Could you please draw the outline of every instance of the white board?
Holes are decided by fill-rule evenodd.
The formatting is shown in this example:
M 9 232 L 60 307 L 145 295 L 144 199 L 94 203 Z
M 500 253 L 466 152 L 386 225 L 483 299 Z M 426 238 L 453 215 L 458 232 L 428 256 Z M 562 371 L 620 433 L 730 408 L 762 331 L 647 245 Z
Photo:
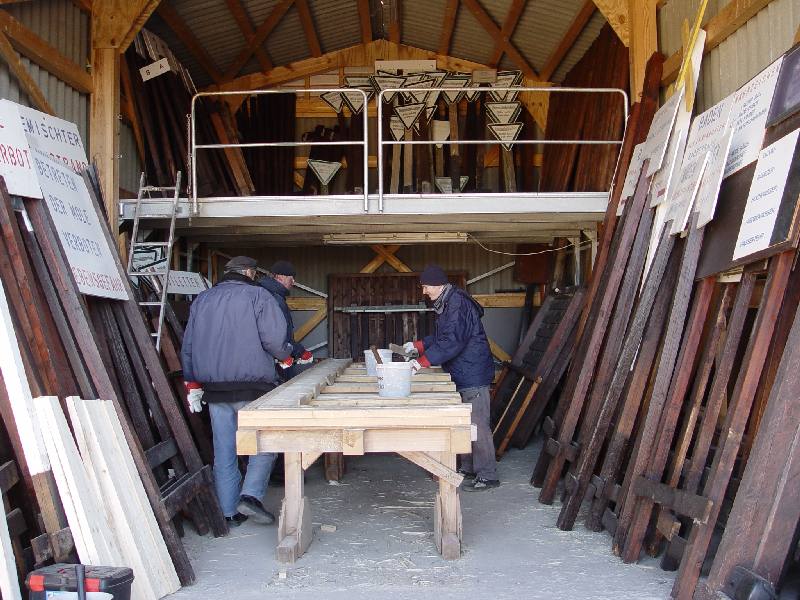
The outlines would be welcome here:
M 625 202 L 628 198 L 632 197 L 639 179 L 643 163 L 645 159 L 644 153 L 646 148 L 645 142 L 636 145 L 633 152 L 620 196 L 620 200 L 618 208 L 618 215 L 622 214 Z
M 192 295 L 196 295 L 208 289 L 205 278 L 200 274 L 195 272 L 170 270 L 169 275 L 169 281 L 168 292 L 173 294 Z
M 54 161 L 47 155 L 33 148 L 32 153 L 35 172 L 47 206 L 79 290 L 84 294 L 128 301 L 128 295 L 98 218 L 83 178 L 61 163 Z
M 773 230 L 780 206 L 789 172 L 793 159 L 800 129 L 794 131 L 760 151 L 760 153 L 751 185 L 733 255 L 734 261 L 765 249 L 769 247 Z
M 7 100 L 0 100 L 0 173 L 5 179 L 9 193 L 26 197 L 42 198 L 42 193 L 39 187 L 33 168 L 31 149 L 27 135 L 35 141 L 36 147 L 67 165 L 77 173 L 89 166 L 82 139 L 75 124 Z
M 4 517 L 0 521 L 0 563 L 0 598 L 11 600 L 21 600 L 21 595 L 19 581 L 17 575 L 17 569 L 7 521 Z
M 675 185 L 675 190 L 665 206 L 667 210 L 665 218 L 667 222 L 672 221 L 671 234 L 676 235 L 681 233 L 686 229 L 689 217 L 692 212 L 695 200 L 709 157 L 707 153 L 691 162 L 682 164 L 680 173 Z
M 723 176 L 727 177 L 756 160 L 762 144 L 769 110 L 775 90 L 783 56 L 774 62 L 741 88 L 733 94 L 733 106 L 731 112 L 731 126 L 735 129 Z
M 650 160 L 647 172 L 648 178 L 661 168 L 662 163 L 667 147 L 679 105 L 683 101 L 684 91 L 682 86 L 659 109 L 653 118 L 646 142 L 647 146 L 646 158 Z

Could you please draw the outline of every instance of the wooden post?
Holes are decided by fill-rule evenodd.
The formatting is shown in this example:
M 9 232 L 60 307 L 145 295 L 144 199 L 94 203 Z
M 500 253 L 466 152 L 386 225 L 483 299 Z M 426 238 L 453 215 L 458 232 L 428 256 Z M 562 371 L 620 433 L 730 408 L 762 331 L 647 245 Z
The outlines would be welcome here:
M 292 563 L 305 553 L 312 539 L 312 535 L 310 507 L 304 494 L 304 486 L 302 462 L 302 455 L 298 452 L 286 452 L 285 456 L 285 496 L 283 500 L 279 519 L 278 532 L 277 561 L 284 563 Z
M 443 477 L 439 477 L 439 491 L 436 497 L 435 504 L 434 526 L 435 530 L 434 536 L 437 548 L 445 559 L 455 559 L 461 556 L 461 542 L 462 534 L 460 501 L 457 487 Z M 441 452 L 438 457 L 439 461 L 454 472 L 456 468 L 456 454 L 448 452 Z M 431 453 L 435 457 L 436 453 Z
M 93 48 L 92 53 L 92 76 L 94 89 L 91 95 L 89 133 L 90 160 L 97 164 L 107 217 L 113 233 L 117 232 L 119 213 L 119 160 L 120 68 L 120 56 L 118 48 Z
M 631 86 L 631 102 L 637 102 L 641 97 L 644 85 L 646 68 L 647 63 L 651 56 L 658 51 L 656 0 L 628 0 L 629 30 L 629 51 Z

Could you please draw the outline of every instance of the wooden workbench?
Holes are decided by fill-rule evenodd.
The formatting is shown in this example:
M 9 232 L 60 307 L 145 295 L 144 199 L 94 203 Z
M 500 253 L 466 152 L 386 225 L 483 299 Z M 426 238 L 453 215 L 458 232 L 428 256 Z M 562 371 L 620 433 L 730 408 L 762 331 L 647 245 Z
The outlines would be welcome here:
M 456 453 L 471 453 L 471 442 L 474 438 L 471 422 L 471 405 L 463 404 L 448 374 L 436 369 L 425 369 L 413 377 L 411 396 L 403 398 L 383 398 L 378 395 L 376 378 L 368 376 L 363 364 L 353 365 L 351 359 L 328 359 L 259 398 L 238 412 L 237 448 L 240 455 L 252 455 L 262 452 L 283 452 L 285 456 L 285 493 L 279 518 L 277 557 L 280 562 L 293 562 L 305 552 L 312 539 L 310 507 L 303 490 L 303 472 L 324 452 L 341 452 L 346 455 L 361 455 L 367 452 L 396 452 L 438 477 L 439 487 L 434 506 L 434 537 L 437 548 L 445 558 L 458 558 L 461 551 L 461 513 L 458 489 L 463 477 L 456 472 Z

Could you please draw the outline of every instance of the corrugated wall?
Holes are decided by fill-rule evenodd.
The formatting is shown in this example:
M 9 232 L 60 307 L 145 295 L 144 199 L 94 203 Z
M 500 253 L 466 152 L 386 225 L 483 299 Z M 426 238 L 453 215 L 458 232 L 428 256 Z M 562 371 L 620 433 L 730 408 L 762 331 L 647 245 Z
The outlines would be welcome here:
M 791 47 L 795 33 L 800 25 L 800 0 L 773 0 L 741 28 L 706 55 L 703 60 L 696 102 L 696 112 L 705 110 L 733 92 Z M 659 42 L 662 52 L 669 56 L 681 47 L 681 24 L 685 17 L 692 23 L 701 0 L 670 0 L 659 12 Z M 718 10 L 728 4 L 727 0 L 709 0 L 706 21 L 717 14 Z
M 86 64 L 89 56 L 89 39 L 90 31 L 88 15 L 79 10 L 71 0 L 37 0 L 37 1 L 4 6 L 4 9 L 32 31 L 79 65 Z M 58 116 L 76 123 L 84 141 L 88 146 L 88 96 L 79 93 L 53 75 L 22 56 L 22 62 Z M 17 80 L 10 74 L 4 61 L 0 61 L 0 97 L 29 106 L 33 106 L 26 94 L 20 90 Z

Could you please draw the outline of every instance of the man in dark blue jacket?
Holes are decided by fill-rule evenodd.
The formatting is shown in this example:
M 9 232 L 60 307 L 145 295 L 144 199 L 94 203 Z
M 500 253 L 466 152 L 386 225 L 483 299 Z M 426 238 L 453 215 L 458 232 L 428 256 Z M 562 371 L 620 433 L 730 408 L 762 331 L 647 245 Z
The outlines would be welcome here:
M 406 343 L 404 348 L 407 352 L 416 350 L 419 356 L 414 365 L 414 370 L 433 365 L 439 365 L 450 374 L 464 402 L 472 403 L 472 422 L 477 428 L 477 440 L 472 442 L 472 455 L 462 455 L 460 470 L 470 482 L 464 484 L 465 491 L 481 491 L 499 486 L 497 475 L 495 452 L 490 425 L 490 396 L 489 389 L 494 377 L 494 366 L 487 338 L 481 320 L 484 312 L 482 307 L 465 291 L 450 284 L 444 271 L 438 265 L 429 265 L 422 273 L 420 279 L 424 293 L 432 302 L 436 314 L 434 333 L 420 341 Z
M 298 365 L 305 365 L 313 362 L 313 354 L 305 348 L 303 344 L 294 340 L 294 326 L 291 312 L 287 303 L 287 298 L 295 282 L 296 271 L 292 263 L 282 260 L 277 260 L 269 270 L 269 275 L 258 280 L 259 285 L 269 291 L 278 304 L 287 322 L 286 339 L 293 347 L 292 356 L 293 364 L 279 373 L 281 381 L 287 381 L 299 373 Z
M 273 452 L 250 456 L 243 484 L 236 449 L 237 411 L 275 387 L 277 382 L 275 362 L 290 359 L 293 348 L 286 340 L 286 321 L 279 306 L 268 292 L 254 282 L 257 264 L 253 258 L 239 256 L 232 259 L 225 265 L 225 272 L 220 282 L 198 295 L 192 304 L 181 351 L 183 374 L 189 394 L 190 411 L 195 412 L 202 410 L 201 398 L 208 403 L 213 433 L 215 487 L 223 513 L 231 525 L 237 525 L 249 517 L 258 523 L 271 524 L 275 517 L 263 507 L 262 502 L 276 456 Z

